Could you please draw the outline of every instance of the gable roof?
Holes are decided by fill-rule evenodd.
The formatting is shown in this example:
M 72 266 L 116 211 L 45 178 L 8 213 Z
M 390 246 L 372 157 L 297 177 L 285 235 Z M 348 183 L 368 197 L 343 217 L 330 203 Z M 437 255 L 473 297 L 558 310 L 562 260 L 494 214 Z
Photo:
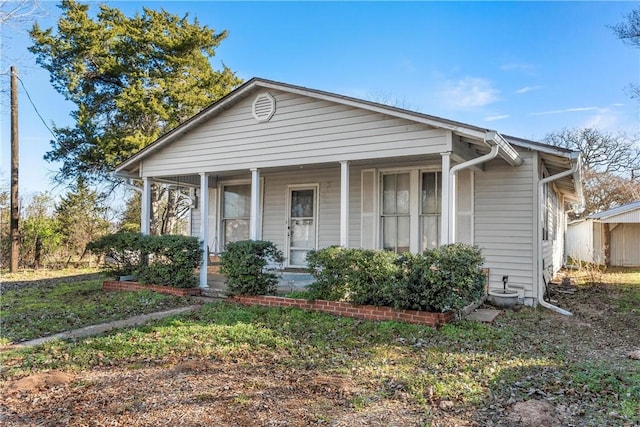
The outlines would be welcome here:
M 260 89 L 274 89 L 338 103 L 405 119 L 435 127 L 449 130 L 463 137 L 471 138 L 475 140 L 484 140 L 489 133 L 495 134 L 496 144 L 501 146 L 501 153 L 506 160 L 514 164 L 518 164 L 517 153 L 505 138 L 494 130 L 395 107 L 333 93 L 260 78 L 252 78 L 216 102 L 207 107 L 178 126 L 168 131 L 153 142 L 116 167 L 116 174 L 127 169 L 131 165 L 141 160 L 150 154 L 179 138 L 183 134 L 189 131 L 223 111 L 230 108 L 238 102 Z
M 499 156 L 512 165 L 519 165 L 522 160 L 513 145 L 540 152 L 551 175 L 568 169 L 579 160 L 578 153 L 570 150 L 520 138 L 502 135 L 494 130 L 400 108 L 338 94 L 255 77 L 246 82 L 219 100 L 173 129 L 169 130 L 155 141 L 116 167 L 115 174 L 126 176 L 128 171 L 135 170 L 136 164 L 156 151 L 178 139 L 183 135 L 261 89 L 273 89 L 346 105 L 409 120 L 438 128 L 449 130 L 470 142 L 485 147 L 489 145 L 499 145 Z M 562 190 L 573 194 L 574 185 L 568 177 L 559 182 Z M 575 189 L 579 194 L 577 199 L 581 199 L 581 185 L 577 184 Z M 572 180 L 579 183 L 580 179 L 577 174 Z

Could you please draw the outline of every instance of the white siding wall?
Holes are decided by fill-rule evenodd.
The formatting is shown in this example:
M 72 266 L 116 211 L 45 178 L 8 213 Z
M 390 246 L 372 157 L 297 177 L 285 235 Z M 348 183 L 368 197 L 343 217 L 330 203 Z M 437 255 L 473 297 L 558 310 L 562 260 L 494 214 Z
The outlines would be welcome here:
M 567 256 L 577 261 L 590 262 L 594 262 L 594 229 L 592 220 L 585 220 L 568 225 L 567 229 L 566 244 L 566 250 Z
M 566 224 L 565 220 L 564 201 L 562 195 L 558 193 L 552 183 L 549 183 L 549 197 L 548 204 L 549 208 L 548 213 L 549 217 L 548 226 L 549 224 L 548 239 L 542 242 L 543 248 L 543 267 L 546 279 L 550 281 L 562 267 L 564 263 L 564 235 Z
M 318 211 L 318 244 L 320 248 L 340 244 L 340 166 L 337 162 L 333 168 L 314 168 L 274 173 L 265 172 L 261 175 L 264 179 L 264 202 L 262 239 L 274 242 L 284 253 L 286 246 L 286 232 L 288 214 L 287 209 L 288 186 L 300 184 L 319 184 Z M 351 173 L 351 186 L 360 184 L 358 179 Z M 354 222 L 350 220 L 350 225 L 354 228 Z M 351 205 L 355 204 L 352 197 Z
M 564 247 L 566 223 L 566 217 L 564 209 L 564 199 L 561 194 L 555 192 L 555 196 L 553 199 L 554 235 L 550 237 L 552 240 L 552 255 L 551 262 L 552 274 L 554 275 L 561 269 L 564 264 Z
M 142 166 L 142 176 L 153 176 L 248 169 L 259 165 L 263 168 L 301 164 L 315 164 L 334 161 L 392 157 L 443 152 L 447 150 L 447 130 L 431 129 L 425 125 L 364 110 L 293 94 L 272 90 L 271 94 L 276 98 L 276 112 L 269 122 L 257 123 L 250 110 L 255 96 L 249 96 L 230 109 L 222 112 L 199 127 L 183 135 L 180 140 L 168 145 L 145 160 Z
M 594 250 L 593 255 L 593 262 L 600 264 L 605 264 L 604 239 L 604 231 L 602 223 L 593 221 L 593 246 Z
M 640 208 L 632 211 L 606 218 L 605 222 L 620 223 L 640 223 Z
M 502 288 L 502 275 L 509 275 L 509 284 L 521 290 L 521 296 L 530 299 L 534 297 L 534 274 L 532 261 L 535 257 L 533 241 L 535 241 L 534 212 L 534 180 L 533 155 L 529 152 L 521 152 L 524 163 L 517 167 L 510 166 L 502 160 L 494 160 L 485 164 L 485 171 L 474 173 L 475 187 L 475 216 L 474 243 L 480 247 L 486 260 L 485 267 L 490 269 L 490 288 Z
M 611 266 L 620 266 L 631 267 L 640 266 L 640 224 L 621 223 L 619 224 L 610 224 L 611 227 L 616 226 L 611 231 Z

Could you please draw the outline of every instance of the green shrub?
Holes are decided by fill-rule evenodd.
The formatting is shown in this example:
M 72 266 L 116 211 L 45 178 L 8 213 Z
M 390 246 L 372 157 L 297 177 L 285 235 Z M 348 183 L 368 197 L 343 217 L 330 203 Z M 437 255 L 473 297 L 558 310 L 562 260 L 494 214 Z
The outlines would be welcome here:
M 394 303 L 396 308 L 442 312 L 460 309 L 480 298 L 484 292 L 484 282 L 485 278 L 480 268 L 484 260 L 479 249 L 473 246 L 461 244 L 449 244 L 433 250 L 427 250 L 421 255 L 406 253 L 399 257 L 398 262 L 400 274 L 394 289 Z
M 120 232 L 118 233 L 105 235 L 87 245 L 87 249 L 95 254 L 104 256 L 106 268 L 115 276 L 131 275 L 135 273 L 141 264 L 140 248 L 141 244 L 141 240 L 144 236 L 139 233 Z
M 339 300 L 345 300 L 355 304 L 385 306 L 393 305 L 392 288 L 397 271 L 395 260 L 397 256 L 393 253 L 382 251 L 346 248 L 334 246 L 311 252 L 307 255 L 307 262 L 317 282 L 310 285 L 309 289 L 316 299 Z
M 310 252 L 307 257 L 308 264 L 316 280 L 308 288 L 314 299 L 341 300 L 353 303 L 381 306 L 392 306 L 396 308 L 440 312 L 460 309 L 481 297 L 484 291 L 484 276 L 480 270 L 483 258 L 478 248 L 461 244 L 452 244 L 433 250 L 428 250 L 421 254 L 406 253 L 399 256 L 390 252 L 375 250 L 352 249 L 335 246 Z
M 198 239 L 194 237 L 168 235 L 164 236 L 149 236 L 136 233 L 123 232 L 104 236 L 88 245 L 89 249 L 94 253 L 104 255 L 106 267 L 115 275 L 135 275 L 139 282 L 183 288 L 192 288 L 198 285 L 195 269 L 200 265 L 202 253 Z
M 175 235 L 165 235 L 163 236 L 144 236 L 141 240 L 141 253 L 148 255 L 149 262 L 141 265 L 136 272 L 137 280 L 142 283 L 157 284 L 183 288 L 193 288 L 198 286 L 198 279 L 194 270 L 201 264 L 202 251 L 198 239 L 194 237 Z
M 346 300 L 348 289 L 347 284 L 348 280 L 347 276 L 349 269 L 349 260 L 346 254 L 350 249 L 343 248 L 339 246 L 333 246 L 319 250 L 309 251 L 306 258 L 307 264 L 316 281 L 307 287 L 315 299 L 332 300 Z
M 270 270 L 269 266 L 283 263 L 283 254 L 271 241 L 256 241 L 246 240 L 230 243 L 225 247 L 225 251 L 220 258 L 220 272 L 226 276 L 226 283 L 231 294 L 248 295 L 266 295 L 275 293 L 278 280 L 276 275 Z

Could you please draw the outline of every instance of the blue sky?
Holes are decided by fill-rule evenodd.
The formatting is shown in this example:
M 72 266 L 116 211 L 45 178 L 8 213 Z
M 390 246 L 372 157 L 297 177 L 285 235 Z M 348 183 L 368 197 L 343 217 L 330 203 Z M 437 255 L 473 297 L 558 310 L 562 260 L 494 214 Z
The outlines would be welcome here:
M 638 6 L 637 2 L 318 2 L 139 2 L 107 1 L 130 16 L 144 6 L 198 18 L 199 22 L 217 30 L 227 29 L 229 33 L 212 60 L 216 68 L 223 62 L 246 80 L 255 76 L 376 101 L 391 101 L 402 107 L 499 131 L 505 134 L 540 140 L 548 133 L 566 128 L 594 126 L 606 131 L 626 133 L 637 138 L 640 133 L 639 102 L 630 98 L 628 85 L 640 82 L 640 51 L 624 45 L 608 27 L 624 20 L 625 15 Z M 47 123 L 62 126 L 71 124 L 69 114 L 74 108 L 52 89 L 46 72 L 38 67 L 26 47 L 31 44 L 25 29 L 3 26 L 2 31 L 2 61 L 0 73 L 7 73 L 10 65 L 17 66 L 21 78 L 34 103 Z M 43 161 L 51 136 L 30 105 L 24 89 L 20 87 L 20 126 L 21 194 L 26 195 L 45 190 L 66 191 L 52 185 L 49 179 L 58 166 Z M 8 187 L 10 135 L 8 101 L 2 100 L 0 179 Z M 59 11 L 54 2 L 43 2 L 46 14 L 38 19 L 42 27 L 54 27 Z M 3 74 L 2 86 L 7 87 L 9 77 Z

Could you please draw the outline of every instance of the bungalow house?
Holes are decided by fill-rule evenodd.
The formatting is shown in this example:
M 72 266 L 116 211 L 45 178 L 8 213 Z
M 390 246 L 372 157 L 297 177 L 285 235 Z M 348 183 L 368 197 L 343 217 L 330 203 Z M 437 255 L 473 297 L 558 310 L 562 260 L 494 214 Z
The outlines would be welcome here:
M 570 223 L 567 228 L 566 241 L 566 255 L 576 261 L 615 266 L 636 267 L 640 266 L 640 200 L 628 204 L 590 215 L 584 219 Z
M 543 278 L 557 272 L 563 261 L 565 220 L 564 203 L 582 200 L 579 153 L 535 142 L 501 135 L 496 131 L 342 95 L 261 79 L 255 77 L 116 167 L 116 175 L 143 182 L 142 231 L 149 232 L 150 183 L 154 181 L 192 187 L 195 201 L 192 211 L 192 234 L 202 239 L 204 251 L 221 252 L 228 242 L 245 239 L 272 240 L 285 254 L 285 268 L 305 268 L 305 256 L 310 250 L 334 245 L 416 252 L 457 241 L 479 246 L 485 256 L 490 288 L 502 288 L 504 275 L 526 305 L 544 303 Z M 207 268 L 201 268 L 200 286 L 207 287 Z

